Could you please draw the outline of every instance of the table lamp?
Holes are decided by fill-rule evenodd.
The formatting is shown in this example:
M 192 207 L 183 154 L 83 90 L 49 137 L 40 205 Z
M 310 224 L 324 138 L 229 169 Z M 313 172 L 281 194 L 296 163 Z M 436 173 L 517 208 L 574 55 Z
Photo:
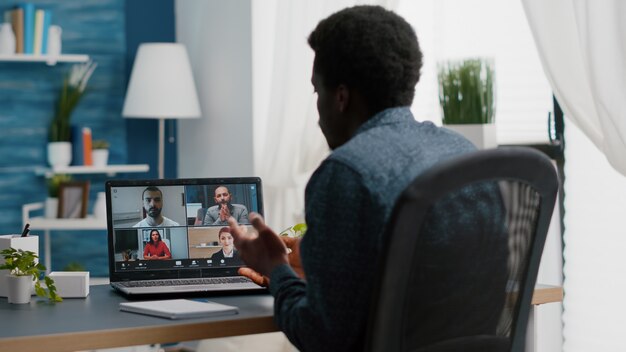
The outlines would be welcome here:
M 185 45 L 178 43 L 143 43 L 138 48 L 126 94 L 122 115 L 127 118 L 150 118 L 159 120 L 159 136 L 158 175 L 160 179 L 164 178 L 164 123 L 166 118 L 182 119 L 187 118 L 199 118 L 201 113 L 189 60 Z

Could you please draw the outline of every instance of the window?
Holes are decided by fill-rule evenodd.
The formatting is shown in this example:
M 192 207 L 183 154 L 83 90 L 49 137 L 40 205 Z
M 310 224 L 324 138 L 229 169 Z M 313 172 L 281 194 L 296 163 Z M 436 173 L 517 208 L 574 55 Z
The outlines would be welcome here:
M 417 120 L 430 120 L 440 125 L 441 121 L 438 99 L 437 62 L 444 60 L 472 57 L 492 57 L 495 62 L 496 88 L 496 121 L 499 144 L 506 144 L 548 143 L 548 115 L 552 110 L 552 92 L 549 84 L 545 77 L 525 15 L 521 2 L 512 0 L 428 0 L 414 1 L 404 0 L 399 2 L 397 12 L 414 25 L 424 56 L 424 64 L 420 81 L 417 86 L 415 99 L 412 110 Z

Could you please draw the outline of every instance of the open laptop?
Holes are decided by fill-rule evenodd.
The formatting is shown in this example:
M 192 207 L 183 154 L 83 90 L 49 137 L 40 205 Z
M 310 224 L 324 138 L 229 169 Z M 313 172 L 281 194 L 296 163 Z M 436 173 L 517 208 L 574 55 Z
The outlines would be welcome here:
M 251 212 L 263 213 L 261 178 L 245 178 L 222 178 L 155 180 L 111 180 L 106 182 L 109 271 L 111 286 L 127 295 L 165 294 L 170 293 L 192 293 L 265 289 L 246 278 L 237 274 L 237 269 L 243 265 L 234 246 L 222 218 L 229 214 L 237 218 L 240 224 L 250 224 L 246 216 Z

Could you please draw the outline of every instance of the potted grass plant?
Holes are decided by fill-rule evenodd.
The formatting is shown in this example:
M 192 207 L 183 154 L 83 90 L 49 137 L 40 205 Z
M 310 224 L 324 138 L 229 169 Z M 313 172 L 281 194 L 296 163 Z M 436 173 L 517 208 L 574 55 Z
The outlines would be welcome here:
M 92 149 L 93 167 L 103 167 L 107 166 L 108 162 L 109 152 L 109 147 L 110 145 L 108 141 L 104 140 L 94 140 L 92 143 Z
M 439 99 L 443 115 L 442 121 L 445 127 L 456 131 L 465 136 L 480 149 L 492 148 L 497 146 L 495 123 L 495 77 L 492 59 L 472 58 L 459 61 L 450 61 L 439 64 L 438 72 L 439 90 Z
M 46 270 L 45 266 L 37 262 L 38 255 L 31 251 L 25 251 L 21 249 L 9 248 L 0 251 L 0 254 L 5 260 L 4 264 L 0 265 L 0 269 L 9 271 L 6 282 L 8 287 L 7 293 L 8 302 L 14 304 L 24 304 L 30 302 L 31 294 L 34 282 L 35 294 L 41 297 L 45 297 L 54 302 L 61 302 L 62 298 L 57 294 L 53 279 L 47 276 L 43 276 L 46 288 L 42 287 L 40 280 L 40 274 Z
M 48 161 L 51 167 L 63 167 L 68 166 L 71 162 L 72 156 L 70 119 L 73 111 L 84 95 L 87 84 L 97 65 L 96 63 L 90 61 L 86 63 L 73 65 L 69 73 L 64 79 L 58 100 L 55 113 L 50 125 L 48 149 Z

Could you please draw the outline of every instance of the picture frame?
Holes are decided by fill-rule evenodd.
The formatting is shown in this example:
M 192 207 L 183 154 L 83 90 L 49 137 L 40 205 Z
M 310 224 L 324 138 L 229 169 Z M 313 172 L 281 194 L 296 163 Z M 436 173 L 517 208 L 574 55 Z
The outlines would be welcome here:
M 69 182 L 60 183 L 59 190 L 58 217 L 61 218 L 86 218 L 87 214 L 87 210 L 89 189 L 89 181 L 73 181 Z

